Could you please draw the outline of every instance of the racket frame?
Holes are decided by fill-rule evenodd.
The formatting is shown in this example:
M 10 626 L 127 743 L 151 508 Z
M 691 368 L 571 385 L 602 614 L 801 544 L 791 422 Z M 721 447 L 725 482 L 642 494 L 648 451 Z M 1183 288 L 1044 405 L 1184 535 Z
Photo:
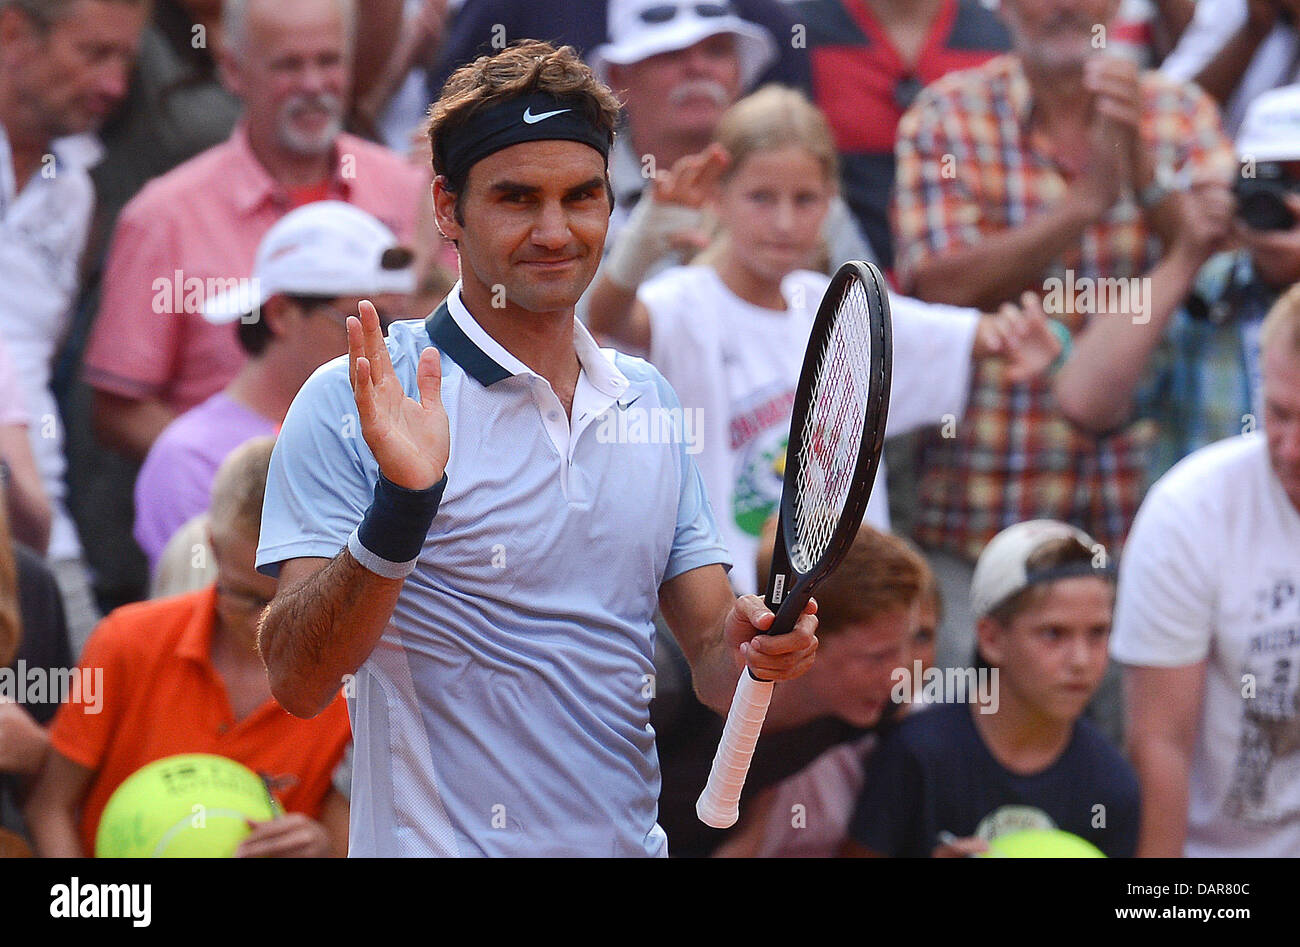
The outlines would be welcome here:
M 849 260 L 838 269 L 821 300 L 795 394 L 777 528 L 764 604 L 777 616 L 765 634 L 782 634 L 792 630 L 818 583 L 832 571 L 852 546 L 866 511 L 882 454 L 892 377 L 892 332 L 887 286 L 881 270 L 869 263 Z M 811 405 L 812 390 L 817 380 L 816 371 L 838 307 L 855 280 L 860 282 L 871 306 L 879 306 L 883 318 L 868 320 L 872 332 L 869 375 L 880 394 L 868 401 L 850 492 L 825 552 L 806 572 L 800 572 L 793 564 L 789 551 L 797 541 L 795 533 L 795 502 L 801 465 L 797 461 L 803 446 L 804 424 Z
M 764 634 L 781 634 L 792 630 L 817 585 L 838 564 L 852 544 L 860 528 L 880 462 L 892 376 L 892 333 L 887 287 L 883 274 L 873 264 L 850 261 L 838 269 L 822 298 L 809 339 L 793 406 L 776 536 L 765 604 L 777 616 Z M 792 565 L 789 551 L 794 542 L 794 503 L 798 488 L 798 457 L 818 367 L 838 308 L 854 281 L 860 282 L 867 296 L 871 348 L 868 366 L 874 394 L 868 400 L 849 493 L 824 553 L 803 573 Z M 775 684 L 758 679 L 747 669 L 741 673 L 706 786 L 696 804 L 697 815 L 706 825 L 723 830 L 738 820 L 740 796 Z

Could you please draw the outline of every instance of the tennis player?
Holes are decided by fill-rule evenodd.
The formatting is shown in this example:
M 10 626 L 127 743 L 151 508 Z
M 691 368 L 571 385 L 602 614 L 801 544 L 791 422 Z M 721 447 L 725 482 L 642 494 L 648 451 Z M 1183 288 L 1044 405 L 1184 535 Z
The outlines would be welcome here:
M 757 596 L 735 598 L 726 579 L 727 558 L 686 440 L 662 436 L 664 425 L 597 425 L 608 411 L 667 418 L 679 404 L 671 388 L 649 363 L 599 349 L 573 311 L 598 267 L 611 208 L 607 163 L 619 103 L 570 50 L 530 41 L 457 70 L 431 112 L 435 211 L 439 227 L 459 248 L 461 280 L 427 320 L 394 323 L 386 343 L 371 305 L 349 322 L 349 356 L 321 368 L 301 390 L 286 418 L 271 464 L 258 567 L 280 577 L 279 592 L 263 618 L 260 644 L 275 695 L 292 714 L 310 717 L 345 687 L 355 738 L 350 854 L 357 856 L 501 855 L 665 855 L 666 839 L 656 820 L 660 777 L 648 706 L 654 693 L 653 617 L 657 603 L 691 663 L 697 693 L 708 706 L 725 713 L 742 667 L 774 681 L 797 677 L 810 666 L 817 647 L 814 604 L 789 636 L 761 636 L 773 618 Z M 599 432 L 626 431 L 621 443 Z

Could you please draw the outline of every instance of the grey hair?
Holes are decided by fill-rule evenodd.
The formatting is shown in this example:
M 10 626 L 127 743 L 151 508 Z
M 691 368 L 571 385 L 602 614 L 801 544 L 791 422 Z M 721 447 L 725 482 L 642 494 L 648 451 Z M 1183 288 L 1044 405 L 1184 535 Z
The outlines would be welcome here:
M 0 0 L 0 12 L 11 8 L 19 10 L 43 27 L 48 27 L 70 15 L 78 0 Z M 151 0 L 109 0 L 107 1 L 136 5 L 143 5 L 151 2 Z
M 224 0 L 222 12 L 223 31 L 227 48 L 239 56 L 245 51 L 247 40 L 247 13 L 251 0 Z M 350 52 L 354 45 L 357 26 L 357 7 L 356 0 L 337 0 L 344 20 L 346 49 Z M 21 2 L 39 2 L 39 0 L 21 0 Z M 1 5 L 7 0 L 0 0 Z

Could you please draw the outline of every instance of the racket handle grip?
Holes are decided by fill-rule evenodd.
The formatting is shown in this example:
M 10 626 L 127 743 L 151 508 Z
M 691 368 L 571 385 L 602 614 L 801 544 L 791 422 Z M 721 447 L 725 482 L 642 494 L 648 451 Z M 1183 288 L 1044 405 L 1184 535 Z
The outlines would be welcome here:
M 702 822 L 714 828 L 724 829 L 734 825 L 739 816 L 739 802 L 752 757 L 770 703 L 774 682 L 755 680 L 747 669 L 740 678 L 706 787 L 697 801 L 696 811 Z

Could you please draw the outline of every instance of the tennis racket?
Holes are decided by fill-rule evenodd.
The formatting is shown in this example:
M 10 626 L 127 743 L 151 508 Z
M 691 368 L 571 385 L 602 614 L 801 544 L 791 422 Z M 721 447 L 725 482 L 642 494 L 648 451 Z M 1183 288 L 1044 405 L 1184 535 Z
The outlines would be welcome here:
M 819 582 L 832 572 L 852 544 L 864 516 L 883 447 L 892 369 L 891 325 L 886 281 L 873 264 L 850 261 L 839 268 L 822 298 L 811 332 L 793 406 L 776 540 L 765 603 L 776 615 L 766 635 L 791 632 Z M 741 792 L 775 684 L 758 680 L 746 669 L 741 676 L 709 778 L 695 808 L 702 822 L 716 828 L 729 828 L 738 818 Z

